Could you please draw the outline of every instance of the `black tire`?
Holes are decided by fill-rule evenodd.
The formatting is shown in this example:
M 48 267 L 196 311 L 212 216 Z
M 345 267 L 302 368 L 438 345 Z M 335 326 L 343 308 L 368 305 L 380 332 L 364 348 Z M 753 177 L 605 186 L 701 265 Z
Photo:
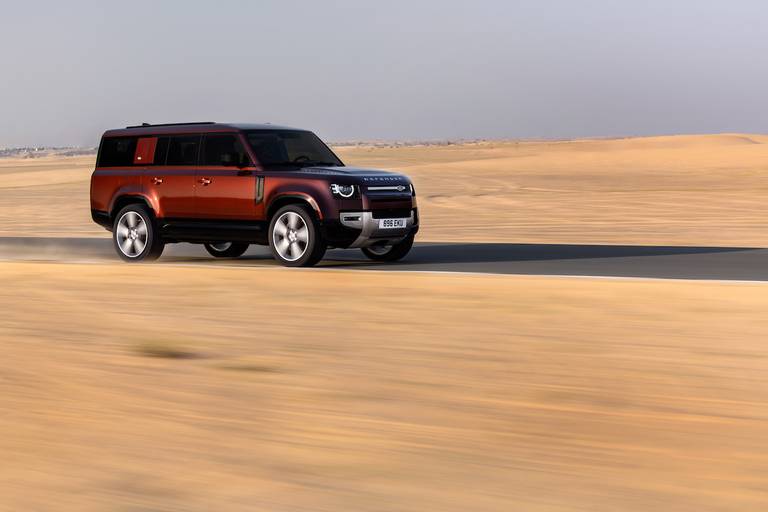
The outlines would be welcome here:
M 274 258 L 284 266 L 295 267 L 304 267 L 313 266 L 319 262 L 323 257 L 327 248 L 326 244 L 322 237 L 318 221 L 314 212 L 307 206 L 299 204 L 293 204 L 280 208 L 271 218 L 268 232 L 269 246 Z M 302 223 L 296 221 L 299 229 L 294 231 L 293 236 L 301 231 L 301 223 L 306 227 L 306 241 L 297 239 L 288 242 L 289 233 L 284 236 L 280 233 L 278 224 L 288 231 L 292 231 L 286 223 L 293 218 L 291 214 L 299 215 Z M 297 248 L 295 253 L 286 252 L 295 250 L 287 247 L 295 244 Z M 297 255 L 295 259 L 290 258 L 293 254 Z M 285 240 L 289 246 L 282 245 Z
M 207 252 L 214 257 L 219 258 L 236 258 L 244 254 L 250 245 L 246 243 L 225 242 L 213 243 L 205 243 L 204 246 Z
M 413 246 L 415 235 L 411 234 L 399 243 L 390 246 L 382 247 L 376 247 L 378 246 L 360 248 L 364 255 L 370 259 L 375 261 L 390 262 L 398 261 L 407 255 Z
M 113 224 L 113 243 L 118 256 L 126 262 L 140 262 L 153 261 L 159 258 L 163 251 L 165 243 L 160 236 L 155 217 L 151 210 L 142 204 L 130 204 L 119 211 L 115 217 Z

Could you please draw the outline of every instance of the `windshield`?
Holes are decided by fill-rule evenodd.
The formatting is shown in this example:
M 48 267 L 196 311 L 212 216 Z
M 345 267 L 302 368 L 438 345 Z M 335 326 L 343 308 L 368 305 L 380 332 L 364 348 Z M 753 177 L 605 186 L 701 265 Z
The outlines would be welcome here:
M 285 130 L 256 130 L 246 132 L 246 137 L 258 160 L 264 166 L 286 165 L 301 166 L 319 165 L 334 166 L 343 166 L 343 164 L 333 153 L 314 133 L 307 131 Z

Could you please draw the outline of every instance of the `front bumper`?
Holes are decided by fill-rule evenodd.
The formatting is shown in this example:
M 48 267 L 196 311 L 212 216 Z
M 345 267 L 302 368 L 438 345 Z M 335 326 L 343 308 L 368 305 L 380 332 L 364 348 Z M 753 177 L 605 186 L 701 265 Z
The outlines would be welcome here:
M 324 223 L 324 236 L 331 246 L 346 248 L 356 248 L 365 247 L 375 244 L 393 245 L 418 231 L 418 212 L 415 208 L 410 211 L 410 217 L 399 217 L 406 218 L 406 227 L 394 229 L 390 228 L 380 229 L 379 224 L 379 218 L 374 218 L 376 212 L 370 211 L 347 211 L 339 213 L 339 219 Z
M 377 243 L 383 242 L 387 245 L 395 244 L 405 238 L 413 229 L 416 220 L 414 210 L 411 210 L 410 217 L 406 219 L 406 225 L 404 228 L 390 229 L 383 229 L 379 228 L 379 219 L 375 219 L 372 212 L 368 211 L 356 212 L 344 212 L 340 214 L 340 222 L 343 226 L 361 231 L 358 236 L 349 247 L 351 248 L 364 247 Z

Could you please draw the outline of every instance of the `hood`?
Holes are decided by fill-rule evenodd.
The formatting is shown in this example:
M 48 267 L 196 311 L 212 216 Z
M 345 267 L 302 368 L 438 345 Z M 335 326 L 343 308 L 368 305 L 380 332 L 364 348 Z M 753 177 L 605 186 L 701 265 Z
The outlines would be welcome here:
M 405 176 L 401 174 L 380 170 L 349 167 L 341 167 L 331 166 L 327 167 L 319 166 L 301 168 L 295 172 L 299 173 L 326 176 L 345 176 L 357 178 L 357 181 L 371 185 L 384 185 L 389 184 L 393 185 L 402 184 L 409 184 L 410 180 Z

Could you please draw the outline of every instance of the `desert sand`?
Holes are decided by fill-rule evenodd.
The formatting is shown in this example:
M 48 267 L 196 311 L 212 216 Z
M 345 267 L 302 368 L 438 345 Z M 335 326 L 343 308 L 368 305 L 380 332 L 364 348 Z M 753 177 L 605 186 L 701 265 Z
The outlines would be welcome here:
M 146 266 L 7 263 L 0 265 L 0 347 L 5 358 L 0 375 L 0 510 L 117 510 L 510 511 L 764 510 L 768 505 L 768 408 L 766 287 L 762 285 L 412 274 L 353 272 L 188 267 L 162 264 Z
M 166 260 L 156 264 L 0 262 L 0 349 L 0 510 L 115 511 L 527 511 L 755 511 L 768 509 L 768 337 L 767 284 L 526 277 L 232 267 Z M 443 146 L 337 148 L 347 164 L 403 170 L 415 179 L 422 213 L 421 240 L 741 246 L 767 246 L 768 137 L 749 134 L 550 142 L 488 142 Z M 92 156 L 0 161 L 0 236 L 109 237 L 88 218 L 88 185 Z
M 335 148 L 348 165 L 400 170 L 415 179 L 423 224 L 420 239 L 426 241 L 461 241 L 728 246 L 768 247 L 768 136 L 730 134 L 597 140 L 508 142 L 486 142 L 440 146 L 373 147 L 369 146 Z M 34 159 L 0 159 L 0 236 L 106 236 L 104 231 L 91 222 L 88 203 L 88 179 L 93 167 L 93 157 Z

